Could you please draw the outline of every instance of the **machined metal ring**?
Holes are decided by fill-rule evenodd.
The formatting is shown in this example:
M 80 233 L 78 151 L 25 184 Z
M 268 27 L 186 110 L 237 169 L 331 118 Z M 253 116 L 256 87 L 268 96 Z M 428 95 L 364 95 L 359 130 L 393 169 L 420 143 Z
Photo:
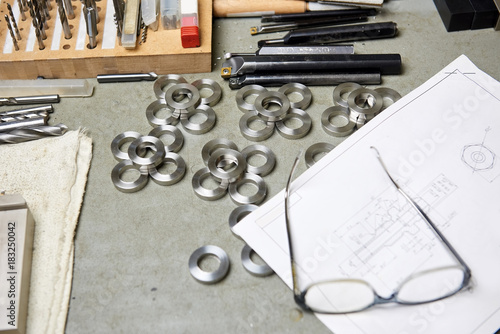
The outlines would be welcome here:
M 204 167 L 196 172 L 193 176 L 192 181 L 192 186 L 195 193 L 198 197 L 204 200 L 210 201 L 217 200 L 223 197 L 227 193 L 227 189 L 229 184 L 226 180 L 219 181 L 214 178 L 213 177 L 208 167 Z M 213 189 L 207 189 L 202 186 L 203 181 L 208 178 L 213 178 L 215 182 L 220 182 L 217 188 Z
M 395 90 L 391 88 L 385 87 L 381 87 L 374 89 L 374 90 L 382 96 L 383 102 L 383 109 L 387 108 L 390 105 L 401 99 L 401 95 Z M 389 103 L 385 102 L 388 100 L 392 101 Z
M 264 87 L 259 85 L 247 85 L 238 90 L 237 94 L 236 95 L 236 99 L 237 105 L 240 110 L 244 112 L 251 111 L 255 111 L 255 104 L 253 104 L 246 102 L 246 98 L 249 96 L 254 95 L 258 95 L 268 90 Z
M 111 173 L 111 178 L 114 185 L 119 191 L 126 193 L 130 193 L 138 191 L 144 188 L 148 181 L 148 175 L 140 172 L 138 168 L 129 160 L 122 160 L 114 167 Z M 134 181 L 122 181 L 121 176 L 126 170 L 133 169 L 139 173 L 139 177 Z
M 166 104 L 164 100 L 156 100 L 149 105 L 146 110 L 146 117 L 150 125 L 154 127 L 164 125 L 176 125 L 179 121 L 179 114 L 173 110 Z M 157 112 L 164 109 L 171 112 L 171 114 L 164 118 L 160 118 L 156 116 Z
M 214 106 L 220 101 L 222 94 L 222 90 L 220 86 L 216 81 L 209 79 L 201 79 L 193 82 L 192 85 L 200 91 L 203 89 L 211 90 L 212 94 L 206 97 L 201 97 L 201 104 L 204 105 Z
M 291 108 L 302 109 L 304 110 L 308 108 L 311 103 L 312 99 L 312 93 L 310 89 L 306 86 L 300 83 L 287 83 L 277 90 L 287 96 L 292 93 L 298 93 L 303 98 L 299 101 L 295 102 L 290 102 Z
M 266 176 L 274 169 L 276 162 L 276 157 L 272 150 L 267 147 L 263 145 L 254 144 L 247 147 L 241 151 L 241 153 L 245 159 L 247 164 L 247 172 L 255 174 L 262 176 Z M 249 163 L 249 159 L 255 155 L 259 155 L 265 158 L 265 163 L 260 166 L 254 166 Z
M 362 86 L 356 83 L 350 82 L 345 82 L 347 83 L 338 84 L 333 91 L 333 102 L 337 105 L 348 107 L 347 101 L 348 100 L 343 98 L 344 95 L 349 95 L 349 93 L 357 89 L 362 88 Z
M 210 156 L 216 149 L 221 148 L 227 148 L 238 151 L 238 149 L 237 145 L 232 141 L 227 139 L 222 138 L 219 138 L 211 140 L 204 145 L 201 152 L 203 163 L 207 164 Z
M 322 142 L 311 145 L 306 151 L 305 154 L 305 161 L 306 165 L 308 168 L 315 164 L 317 161 L 315 158 L 318 154 L 323 153 L 327 153 L 334 149 L 335 147 L 334 145 L 327 143 Z
M 375 91 L 371 89 L 365 88 L 360 88 L 355 90 L 350 93 L 347 100 L 349 109 L 351 112 L 351 118 L 353 113 L 363 114 L 367 116 L 367 118 L 375 116 L 382 108 L 383 104 L 383 100 L 381 95 Z
M 190 111 L 186 114 L 181 114 L 180 117 L 181 123 L 184 128 L 188 132 L 192 134 L 203 134 L 209 131 L 214 127 L 216 120 L 216 115 L 214 110 L 210 106 L 206 105 L 199 105 L 194 111 Z M 202 113 L 206 116 L 206 120 L 201 123 L 194 123 L 190 121 L 191 117 L 198 113 Z
M 271 267 L 265 263 L 263 264 L 258 264 L 254 262 L 251 258 L 252 253 L 254 253 L 253 249 L 249 245 L 245 245 L 242 250 L 241 255 L 241 259 L 243 267 L 251 274 L 255 276 L 262 277 L 268 276 L 274 273 Z
M 205 284 L 211 284 L 216 283 L 220 281 L 227 275 L 229 267 L 229 259 L 226 252 L 217 246 L 211 245 L 207 245 L 199 248 L 193 252 L 189 259 L 188 264 L 191 275 L 198 281 Z M 215 256 L 219 262 L 219 266 L 215 271 L 209 272 L 202 270 L 199 265 L 200 261 L 205 257 L 210 255 Z
M 258 95 L 254 102 L 255 106 L 255 109 L 260 116 L 262 118 L 266 121 L 271 122 L 276 122 L 284 119 L 288 112 L 290 108 L 290 102 L 287 96 L 281 92 L 275 91 L 267 91 Z M 270 109 L 274 105 L 278 105 L 279 107 L 275 109 Z
M 187 82 L 183 77 L 176 74 L 168 74 L 170 75 L 166 75 L 158 77 L 155 82 L 153 86 L 153 89 L 155 94 L 158 99 L 165 99 L 165 93 L 164 88 L 171 84 L 187 83 Z
M 161 140 L 156 137 L 152 136 L 142 136 L 135 140 L 131 143 L 128 149 L 128 154 L 131 160 L 136 166 L 143 167 L 151 167 L 158 166 L 162 161 L 165 155 L 165 146 Z M 141 157 L 139 150 L 145 147 L 151 147 L 154 152 L 152 156 L 148 157 Z
M 265 199 L 267 192 L 267 187 L 263 178 L 257 175 L 249 173 L 246 173 L 243 178 L 235 182 L 229 184 L 229 193 L 231 198 L 234 203 L 238 205 L 257 204 L 261 203 Z M 239 193 L 239 188 L 243 185 L 249 183 L 254 184 L 257 188 L 257 192 L 254 194 L 249 196 L 243 195 Z
M 165 152 L 178 152 L 182 148 L 183 144 L 184 138 L 181 131 L 177 127 L 170 125 L 163 125 L 156 127 L 150 131 L 148 135 L 156 137 L 160 139 L 165 134 L 171 135 L 174 139 L 172 143 L 167 145 L 165 143 Z
M 128 153 L 129 152 L 125 152 L 120 149 L 123 144 L 127 142 L 131 142 L 137 139 L 142 136 L 140 133 L 133 131 L 127 131 L 118 135 L 112 140 L 111 145 L 111 150 L 116 160 L 120 161 L 124 160 L 128 160 L 130 159 Z
M 169 106 L 177 110 L 191 110 L 199 105 L 201 98 L 199 91 L 197 88 L 190 84 L 184 83 L 178 83 L 169 88 L 165 93 L 165 100 Z M 184 94 L 188 101 L 182 102 L 183 101 L 178 102 L 176 101 L 175 97 Z
M 240 118 L 239 125 L 241 133 L 246 139 L 253 141 L 262 141 L 267 139 L 273 135 L 274 131 L 275 124 L 272 122 L 267 122 L 262 119 L 259 115 L 255 114 L 252 112 L 247 112 Z M 261 122 L 266 125 L 264 129 L 258 130 L 254 130 L 250 128 L 250 124 L 255 121 Z
M 312 125 L 312 121 L 310 116 L 304 111 L 300 109 L 296 109 L 292 108 L 288 113 L 283 120 L 276 122 L 276 127 L 279 134 L 288 139 L 298 139 L 303 137 L 308 134 L 310 130 Z M 286 125 L 286 122 L 291 119 L 295 119 L 299 120 L 302 124 L 299 128 L 291 128 Z
M 334 106 L 326 109 L 322 114 L 321 119 L 321 123 L 323 128 L 325 132 L 332 136 L 339 137 L 343 137 L 349 135 L 354 132 L 356 125 L 350 118 L 349 114 L 350 114 L 349 110 L 345 107 L 341 106 Z M 348 123 L 342 126 L 337 126 L 331 123 L 331 118 L 338 116 L 345 118 Z
M 176 153 L 172 152 L 166 152 L 165 156 L 162 162 L 162 164 L 172 163 L 176 165 L 176 169 L 172 173 L 164 174 L 160 172 L 157 167 L 153 167 L 149 170 L 149 174 L 155 183 L 162 185 L 171 185 L 176 183 L 180 181 L 184 177 L 186 170 L 186 165 L 184 160 L 181 156 Z
M 245 205 L 239 206 L 232 211 L 229 216 L 228 223 L 229 221 L 229 226 L 231 230 L 235 236 L 241 239 L 241 238 L 234 230 L 234 226 L 246 216 L 250 213 L 258 209 L 258 206 L 253 204 L 247 204 L 249 205 Z
M 225 180 L 230 183 L 238 180 L 242 177 L 246 170 L 247 166 L 246 160 L 241 153 L 235 150 L 224 148 L 219 148 L 214 151 L 210 156 L 207 163 L 207 166 L 211 173 L 216 179 L 221 180 Z M 227 170 L 222 167 L 226 166 L 230 167 Z

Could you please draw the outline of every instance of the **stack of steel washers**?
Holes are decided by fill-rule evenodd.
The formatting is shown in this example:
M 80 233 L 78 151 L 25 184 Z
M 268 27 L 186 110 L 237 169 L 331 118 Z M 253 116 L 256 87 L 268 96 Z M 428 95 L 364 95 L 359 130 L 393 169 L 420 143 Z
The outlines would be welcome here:
M 240 131 L 245 138 L 252 141 L 262 141 L 267 139 L 273 135 L 275 127 L 279 134 L 288 139 L 298 139 L 303 137 L 308 134 L 311 128 L 312 122 L 311 118 L 304 110 L 308 108 L 312 100 L 312 94 L 309 88 L 302 84 L 298 83 L 288 83 L 279 88 L 277 91 L 271 91 L 260 85 L 249 85 L 240 89 L 236 95 L 236 100 L 238 108 L 244 113 L 239 122 Z M 254 122 L 259 122 L 264 124 L 264 128 L 259 130 L 254 130 L 249 126 Z M 291 120 L 297 120 L 302 124 L 298 127 L 292 128 L 286 124 Z M 295 93 L 301 96 L 300 100 L 295 102 L 291 102 L 288 96 L 293 93 Z M 256 97 L 253 103 L 246 102 L 246 99 L 254 94 Z
M 67 127 L 61 124 L 53 126 L 48 125 L 49 114 L 53 112 L 53 105 L 46 105 L 44 106 L 32 107 L 0 112 L 0 144 L 11 144 L 29 141 L 50 136 L 56 136 L 64 134 L 67 131 Z M 5 100 L 8 102 L 2 104 L 14 104 L 7 101 L 13 102 L 15 98 L 10 99 L 0 99 L 0 100 Z
M 192 184 L 195 194 L 200 198 L 209 201 L 217 200 L 223 197 L 228 191 L 233 202 L 238 205 L 260 204 L 265 199 L 267 192 L 267 187 L 262 177 L 269 174 L 274 168 L 276 161 L 275 155 L 268 147 L 261 145 L 251 145 L 247 147 L 240 152 L 235 143 L 227 139 L 215 139 L 206 143 L 202 150 L 202 159 L 206 166 L 195 173 L 192 179 Z M 245 184 L 253 184 L 258 190 L 252 195 L 244 195 L 240 193 L 241 187 Z M 265 158 L 266 162 L 260 166 L 254 166 L 249 162 L 250 158 L 255 155 L 259 155 Z M 211 179 L 218 185 L 215 189 L 209 189 L 203 186 L 204 181 Z
M 344 83 L 336 86 L 333 92 L 333 101 L 335 105 L 326 109 L 322 114 L 321 119 L 321 123 L 324 130 L 327 134 L 337 137 L 341 137 L 348 136 L 356 130 L 360 128 L 391 104 L 400 99 L 401 95 L 393 89 L 385 87 L 370 89 L 363 87 L 356 83 Z M 333 121 L 337 119 L 337 124 Z

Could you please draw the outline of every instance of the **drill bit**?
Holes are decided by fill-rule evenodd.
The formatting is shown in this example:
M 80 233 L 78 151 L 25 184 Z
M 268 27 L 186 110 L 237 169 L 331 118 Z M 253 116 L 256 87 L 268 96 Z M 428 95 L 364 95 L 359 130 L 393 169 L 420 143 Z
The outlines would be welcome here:
M 65 38 L 66 39 L 71 39 L 72 35 L 68 21 L 63 5 L 62 0 L 58 0 L 57 3 L 59 15 L 63 30 Z
M 1 122 L 0 125 L 0 132 L 8 132 L 17 129 L 29 127 L 40 126 L 47 125 L 48 116 L 39 116 L 41 117 L 28 118 L 20 120 L 16 120 L 7 122 Z
M 7 8 L 10 16 L 11 24 L 14 30 L 17 40 L 21 40 L 22 39 L 16 22 L 12 9 L 11 5 L 8 2 L 7 4 Z
M 6 23 L 7 21 L 7 26 L 11 36 L 14 47 L 16 51 L 19 51 L 19 47 L 17 41 L 15 37 L 14 32 L 9 19 L 8 15 L 5 15 Z
M 89 39 L 89 41 L 88 48 L 93 49 L 96 47 L 97 43 L 96 37 L 97 35 L 97 25 L 96 12 L 94 8 L 90 6 L 84 6 L 83 12 L 84 12 L 86 20 L 87 32 Z
M 75 14 L 71 3 L 71 0 L 64 0 L 64 7 L 66 11 L 66 15 L 68 19 L 73 19 L 75 18 Z M 62 1 L 61 4 L 62 6 Z
M 25 8 L 22 0 L 17 0 L 18 6 L 19 8 L 22 21 L 25 21 L 26 20 L 26 16 L 25 14 L 26 8 Z
M 147 40 L 148 26 L 144 24 L 144 23 L 141 18 L 141 29 L 142 27 L 141 38 L 139 44 L 144 44 L 146 41 Z
M 54 126 L 39 126 L 27 128 L 18 129 L 14 130 L 4 133 L 0 133 L 0 144 L 8 144 L 19 143 L 38 139 L 51 136 L 58 136 L 62 135 L 67 132 L 68 128 L 62 124 L 58 124 Z

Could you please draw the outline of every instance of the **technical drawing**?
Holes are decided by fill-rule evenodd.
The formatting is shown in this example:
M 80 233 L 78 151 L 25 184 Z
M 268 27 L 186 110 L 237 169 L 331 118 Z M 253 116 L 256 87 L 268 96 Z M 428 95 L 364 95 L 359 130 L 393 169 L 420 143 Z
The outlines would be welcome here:
M 491 182 L 500 175 L 500 169 L 497 162 L 497 157 L 494 151 L 487 147 L 485 143 L 488 132 L 492 130 L 490 127 L 485 129 L 485 134 L 482 142 L 473 144 L 465 145 L 462 150 L 461 157 L 462 162 L 467 166 L 475 173 L 479 173 L 483 178 L 489 182 Z

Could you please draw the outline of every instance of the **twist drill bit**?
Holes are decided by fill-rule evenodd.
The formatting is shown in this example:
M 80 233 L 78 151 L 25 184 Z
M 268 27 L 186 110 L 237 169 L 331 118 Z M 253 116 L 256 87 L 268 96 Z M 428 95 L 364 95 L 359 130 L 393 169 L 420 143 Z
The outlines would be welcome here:
M 51 12 L 52 8 L 50 0 L 45 0 L 45 5 L 47 8 L 49 12 L 50 10 Z
M 8 15 L 5 15 L 6 23 L 7 21 L 7 26 L 11 36 L 14 47 L 16 51 L 19 51 L 19 47 L 13 31 Z
M 22 121 L 24 120 L 38 118 L 43 117 L 47 117 L 49 113 L 45 112 L 41 112 L 39 113 L 28 113 L 20 115 L 18 115 L 0 116 L 0 124 L 7 123 L 5 122 L 19 121 L 17 120 Z
M 19 129 L 14 130 L 4 133 L 0 133 L 0 144 L 8 144 L 19 143 L 34 140 L 51 136 L 58 136 L 62 135 L 67 132 L 68 128 L 62 124 L 58 124 L 54 126 L 41 126 Z
M 8 3 L 7 2 L 7 7 L 10 17 L 11 23 L 15 33 L 17 39 L 20 40 L 22 39 L 16 22 L 12 9 L 11 5 Z
M 20 13 L 22 21 L 25 21 L 26 20 L 26 16 L 25 13 L 26 9 L 22 1 L 23 0 L 17 0 L 18 6 L 20 10 Z
M 115 11 L 114 17 L 116 26 L 117 26 L 117 36 L 120 40 L 121 42 L 122 31 L 124 12 L 124 2 L 121 0 L 113 0 L 113 4 Z
M 75 18 L 75 14 L 71 3 L 71 0 L 64 0 L 64 7 L 66 11 L 66 15 L 68 19 L 73 19 Z M 61 0 L 61 4 L 62 6 L 62 2 Z
M 66 39 L 70 39 L 72 38 L 72 34 L 70 28 L 65 11 L 61 0 L 59 0 L 57 4 L 58 5 L 58 9 L 59 15 L 63 30 L 65 38 Z

